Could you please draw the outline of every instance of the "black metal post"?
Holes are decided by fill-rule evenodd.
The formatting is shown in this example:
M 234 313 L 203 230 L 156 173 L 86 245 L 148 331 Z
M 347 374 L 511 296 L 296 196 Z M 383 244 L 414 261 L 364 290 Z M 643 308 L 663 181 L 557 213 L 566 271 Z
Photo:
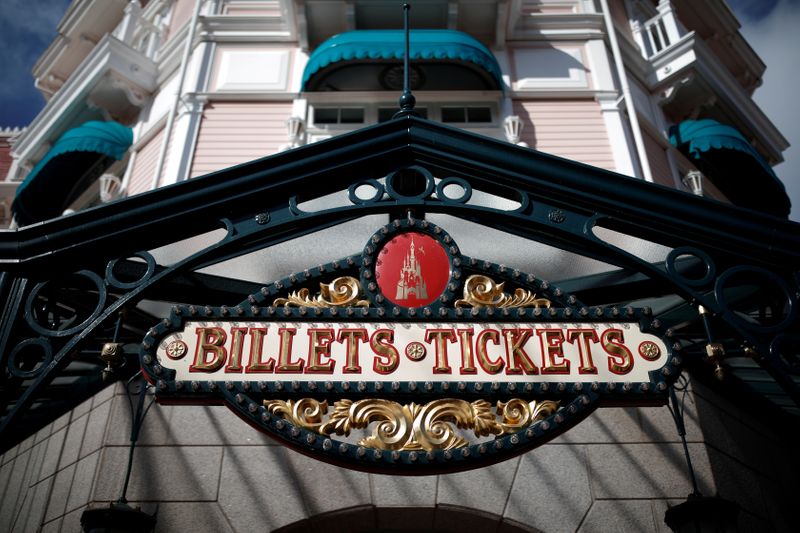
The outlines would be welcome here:
M 405 44 L 404 53 L 404 85 L 403 92 L 399 100 L 400 110 L 394 117 L 414 115 L 415 98 L 411 92 L 409 81 L 410 36 L 409 19 L 409 14 L 411 7 L 408 3 L 403 4 L 404 16 L 404 39 Z

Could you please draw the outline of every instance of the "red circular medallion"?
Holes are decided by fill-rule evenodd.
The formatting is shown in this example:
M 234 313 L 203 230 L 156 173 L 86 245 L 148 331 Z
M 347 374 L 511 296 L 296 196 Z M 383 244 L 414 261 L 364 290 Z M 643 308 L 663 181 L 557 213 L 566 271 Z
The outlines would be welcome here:
M 390 302 L 405 307 L 419 307 L 428 305 L 435 301 L 446 288 L 450 275 L 450 266 L 447 254 L 442 246 L 431 236 L 417 232 L 406 232 L 397 236 L 384 245 L 377 257 L 375 271 L 376 281 L 382 293 Z

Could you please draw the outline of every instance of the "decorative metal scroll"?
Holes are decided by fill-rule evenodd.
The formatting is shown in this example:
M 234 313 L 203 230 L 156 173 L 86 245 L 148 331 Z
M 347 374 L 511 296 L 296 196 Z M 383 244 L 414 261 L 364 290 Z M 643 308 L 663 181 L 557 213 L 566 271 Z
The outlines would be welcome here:
M 326 436 L 335 435 L 349 436 L 352 430 L 367 428 L 373 423 L 377 423 L 371 435 L 357 442 L 360 446 L 384 450 L 419 451 L 449 450 L 469 446 L 469 440 L 458 433 L 457 428 L 471 430 L 475 437 L 498 436 L 515 433 L 545 419 L 556 411 L 559 402 L 547 401 L 542 402 L 513 399 L 506 402 L 498 401 L 493 413 L 491 403 L 485 400 L 468 401 L 450 398 L 435 400 L 422 405 L 412 403 L 403 405 L 387 399 L 342 400 L 336 401 L 331 412 L 327 402 L 307 398 L 299 400 L 263 400 L 267 411 L 291 422 L 298 427 Z

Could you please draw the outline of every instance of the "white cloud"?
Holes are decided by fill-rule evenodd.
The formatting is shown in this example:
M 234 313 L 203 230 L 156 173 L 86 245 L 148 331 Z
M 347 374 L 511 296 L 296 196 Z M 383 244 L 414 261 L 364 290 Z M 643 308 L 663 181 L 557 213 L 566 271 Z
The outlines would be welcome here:
M 784 183 L 793 205 L 791 220 L 800 221 L 800 102 L 797 95 L 800 84 L 800 70 L 796 64 L 800 46 L 800 3 L 788 0 L 779 0 L 777 7 L 763 19 L 756 21 L 742 20 L 742 33 L 767 66 L 762 85 L 755 93 L 754 99 L 792 145 L 784 154 L 785 162 L 775 167 L 775 171 Z

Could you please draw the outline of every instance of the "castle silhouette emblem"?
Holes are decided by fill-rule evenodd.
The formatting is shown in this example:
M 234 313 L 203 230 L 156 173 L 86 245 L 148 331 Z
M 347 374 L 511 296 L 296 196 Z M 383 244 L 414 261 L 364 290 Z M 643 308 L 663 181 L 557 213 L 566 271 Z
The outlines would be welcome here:
M 380 249 L 375 260 L 375 280 L 382 297 L 399 306 L 406 307 L 420 307 L 429 305 L 438 299 L 446 288 L 450 277 L 450 262 L 445 248 L 433 237 L 424 233 L 415 231 L 407 231 L 391 237 Z
M 412 237 L 408 253 L 405 257 L 397 285 L 395 300 L 407 300 L 412 294 L 418 299 L 428 299 L 427 285 L 422 272 L 422 267 L 416 256 L 415 242 Z M 424 248 L 420 246 L 420 253 L 425 254 Z

